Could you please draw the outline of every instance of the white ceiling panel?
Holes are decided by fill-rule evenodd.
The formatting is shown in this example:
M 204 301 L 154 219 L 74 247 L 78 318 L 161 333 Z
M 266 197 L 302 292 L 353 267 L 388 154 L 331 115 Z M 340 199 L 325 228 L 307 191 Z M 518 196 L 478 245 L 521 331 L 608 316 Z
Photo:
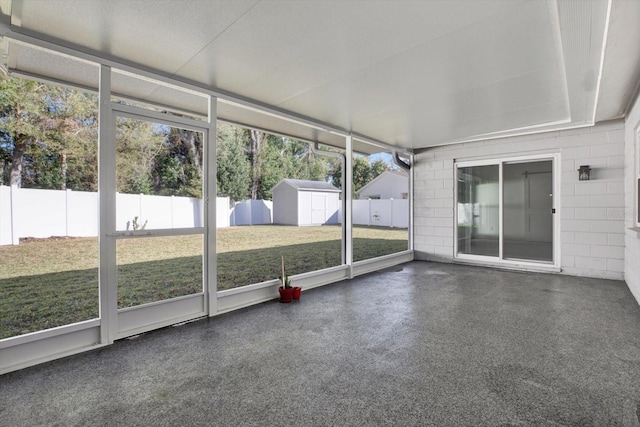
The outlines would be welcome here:
M 501 123 L 501 127 L 489 131 L 517 128 L 551 119 L 558 120 L 569 116 L 561 58 L 554 48 L 553 30 L 547 4 L 543 2 L 530 2 L 516 13 L 502 14 L 417 47 L 360 72 L 315 88 L 280 105 L 285 108 L 307 114 L 311 111 L 322 111 L 320 118 L 325 121 L 360 130 L 366 134 L 376 134 L 372 129 L 362 126 L 370 116 L 377 125 L 385 114 L 399 110 L 408 118 L 419 119 L 428 129 L 443 123 L 442 115 L 415 117 L 416 108 L 428 102 L 446 115 L 445 122 L 452 125 L 460 121 L 467 121 L 477 115 L 501 114 L 505 111 L 522 109 L 546 103 L 564 103 L 565 108 L 561 117 L 538 116 L 529 118 L 528 123 Z M 528 32 L 517 37 L 508 37 L 524 25 Z M 522 49 L 524 42 L 530 37 L 529 50 Z M 423 140 L 430 140 L 430 135 L 416 135 Z M 392 142 L 408 145 L 410 141 L 395 140 Z
M 115 58 L 121 58 L 169 73 L 178 69 L 194 55 L 214 40 L 256 4 L 259 0 L 218 0 L 196 1 L 154 0 L 45 0 L 13 0 L 12 5 L 12 24 L 29 31 L 96 51 Z
M 343 138 L 318 130 L 328 126 L 406 148 L 418 148 L 498 136 L 592 124 L 594 120 L 605 120 L 622 116 L 637 87 L 640 71 L 640 1 L 612 0 L 609 22 L 609 0 L 545 0 L 533 1 L 475 0 L 391 1 L 267 0 L 201 1 L 157 0 L 12 0 L 10 29 L 0 20 L 2 33 L 30 36 L 102 58 L 167 76 L 253 103 L 269 106 L 303 119 L 299 124 L 227 102 L 219 110 L 230 120 L 305 138 L 321 138 L 340 145 Z M 11 43 L 7 63 L 10 69 L 83 85 L 96 85 L 97 67 L 80 61 L 72 64 L 48 52 Z M 207 107 L 205 98 L 146 80 L 133 84 L 115 75 L 114 86 L 122 95 L 199 113 Z M 300 123 L 314 121 L 319 126 L 307 129 Z

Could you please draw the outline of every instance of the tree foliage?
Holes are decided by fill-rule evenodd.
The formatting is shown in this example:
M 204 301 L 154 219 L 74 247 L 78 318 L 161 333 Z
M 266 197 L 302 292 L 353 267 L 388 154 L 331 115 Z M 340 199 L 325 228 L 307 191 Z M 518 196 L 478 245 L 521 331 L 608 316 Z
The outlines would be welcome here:
M 251 175 L 251 167 L 247 153 L 246 147 L 248 146 L 247 135 L 243 129 L 233 126 L 225 124 L 217 124 L 217 194 L 228 197 L 233 201 L 239 201 L 248 199 L 249 195 L 249 183 Z
M 169 128 L 169 133 L 164 126 L 165 136 L 162 147 L 156 158 L 152 176 L 155 194 L 196 197 L 201 197 L 203 192 L 203 183 L 202 168 L 204 142 L 202 133 L 183 129 Z
M 25 187 L 65 189 L 97 190 L 97 98 L 93 95 L 82 93 L 69 89 L 1 75 L 0 82 L 0 183 Z
M 368 158 L 363 156 L 358 156 L 354 158 L 352 166 L 353 170 L 353 190 L 354 194 L 363 187 L 384 172 L 391 169 L 387 163 L 379 159 L 372 161 Z M 342 184 L 342 172 L 340 162 L 336 160 L 337 161 L 331 161 L 328 176 L 333 185 L 339 188 Z
M 166 126 L 149 122 L 119 117 L 117 121 L 116 143 L 117 147 L 116 167 L 117 173 L 117 192 L 136 194 L 137 193 L 170 196 L 202 197 L 203 133 Z

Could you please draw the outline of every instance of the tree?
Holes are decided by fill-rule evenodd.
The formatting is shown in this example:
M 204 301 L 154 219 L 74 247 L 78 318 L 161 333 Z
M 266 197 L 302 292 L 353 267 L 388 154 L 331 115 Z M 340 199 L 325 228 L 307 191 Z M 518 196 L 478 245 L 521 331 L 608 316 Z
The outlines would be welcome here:
M 266 137 L 266 133 L 253 129 L 246 129 L 250 140 L 249 157 L 251 164 L 251 173 L 250 194 L 250 198 L 255 201 L 258 197 L 258 192 L 262 175 L 263 143 Z
M 382 160 L 376 160 L 370 164 L 370 181 L 376 178 L 384 172 L 390 170 L 390 169 L 389 165 Z
M 245 132 L 239 128 L 231 125 L 222 124 L 218 124 L 217 129 L 217 195 L 229 197 L 234 202 L 248 199 L 249 193 L 249 188 L 251 173 L 251 165 L 247 156 L 246 149 L 248 143 Z
M 156 158 L 163 148 L 162 144 L 165 138 L 164 132 L 160 129 L 154 129 L 154 124 L 144 121 L 118 117 L 116 130 L 116 188 L 118 192 L 132 194 L 152 194 L 153 186 L 153 179 L 152 172 L 155 166 Z
M 337 188 L 342 189 L 342 173 L 343 161 L 337 158 L 329 157 L 327 161 L 328 167 L 327 179 L 331 184 Z
M 4 156 L 11 159 L 8 174 L 8 184 L 22 186 L 23 163 L 27 150 L 43 137 L 42 126 L 47 118 L 43 95 L 44 85 L 31 81 L 16 79 L 4 75 L 0 77 L 0 103 L 2 122 L 0 134 Z
M 66 189 L 69 181 L 79 188 L 88 190 L 97 188 L 97 100 L 95 96 L 64 88 L 2 75 L 0 79 L 0 160 L 2 164 L 0 182 L 18 186 Z
M 292 157 L 292 169 L 290 175 L 299 179 L 319 181 L 326 181 L 329 169 L 328 165 L 327 158 L 314 153 L 311 148 L 310 144 L 294 140 L 285 139 L 288 143 L 291 159 Z
M 369 161 L 363 157 L 356 157 L 353 162 L 353 190 L 357 191 L 369 182 L 371 181 L 371 169 Z
M 352 166 L 353 172 L 353 189 L 354 193 L 359 190 L 385 171 L 390 170 L 390 166 L 382 160 L 376 160 L 372 162 L 366 157 L 358 156 L 354 158 Z M 328 178 L 334 186 L 341 188 L 342 182 L 342 169 L 341 162 L 337 159 L 331 159 L 329 162 L 329 169 L 327 174 Z
M 154 160 L 154 168 L 152 172 L 153 186 L 153 193 L 159 195 L 169 195 L 201 198 L 203 190 L 202 178 L 203 134 L 195 131 L 163 126 L 159 126 L 164 136 L 162 146 Z
M 269 135 L 266 140 L 262 153 L 263 159 L 258 195 L 258 199 L 272 199 L 271 189 L 284 178 L 321 181 L 327 181 L 328 164 L 325 158 L 315 154 L 308 143 L 303 142 L 288 138 Z
M 256 198 L 268 200 L 272 199 L 272 194 L 271 189 L 284 178 L 297 178 L 291 175 L 292 165 L 292 158 L 287 152 L 286 142 L 282 141 L 272 141 L 264 147 L 263 154 L 263 165 L 259 182 L 259 186 Z

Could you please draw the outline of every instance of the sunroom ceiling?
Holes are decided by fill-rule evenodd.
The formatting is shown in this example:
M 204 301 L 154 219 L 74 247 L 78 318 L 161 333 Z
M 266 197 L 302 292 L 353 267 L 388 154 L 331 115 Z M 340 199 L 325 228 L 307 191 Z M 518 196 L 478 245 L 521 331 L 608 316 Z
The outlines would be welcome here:
M 640 79 L 640 1 L 613 0 L 573 1 L 464 0 L 454 1 L 267 1 L 243 0 L 225 1 L 133 0 L 127 1 L 13 0 L 10 5 L 10 24 L 2 28 L 6 36 L 25 35 L 172 78 L 285 112 L 304 120 L 284 120 L 229 102 L 219 104 L 220 115 L 228 120 L 309 139 L 325 139 L 329 144 L 342 138 L 325 130 L 337 129 L 362 135 L 392 145 L 413 149 L 481 138 L 586 125 L 623 116 Z M 10 70 L 95 87 L 97 68 L 91 64 L 68 66 L 65 61 L 52 60 L 49 52 L 10 42 L 7 63 Z M 207 102 L 190 104 L 189 97 L 179 100 L 161 87 L 119 84 L 114 81 L 114 89 L 125 95 L 203 113 Z M 305 128 L 306 118 L 318 124 L 315 128 Z

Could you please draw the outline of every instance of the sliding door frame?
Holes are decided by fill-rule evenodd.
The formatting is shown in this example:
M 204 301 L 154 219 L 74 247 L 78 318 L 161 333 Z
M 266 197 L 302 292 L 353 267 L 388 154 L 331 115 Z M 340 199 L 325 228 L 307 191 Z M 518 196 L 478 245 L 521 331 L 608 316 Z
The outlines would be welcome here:
M 560 155 L 556 153 L 484 159 L 482 160 L 454 161 L 454 232 L 453 243 L 454 259 L 465 262 L 484 264 L 495 264 L 507 267 L 518 267 L 528 269 L 535 269 L 559 271 L 561 258 L 560 249 L 560 220 L 561 216 L 560 207 Z M 504 217 L 503 182 L 503 169 L 505 163 L 526 163 L 538 161 L 552 161 L 552 192 L 553 197 L 552 208 L 554 212 L 552 220 L 553 232 L 553 258 L 552 262 L 537 261 L 533 260 L 509 259 L 504 259 Z M 497 165 L 499 172 L 498 190 L 499 232 L 499 249 L 498 256 L 489 256 L 458 253 L 458 169 L 463 167 L 486 166 Z

